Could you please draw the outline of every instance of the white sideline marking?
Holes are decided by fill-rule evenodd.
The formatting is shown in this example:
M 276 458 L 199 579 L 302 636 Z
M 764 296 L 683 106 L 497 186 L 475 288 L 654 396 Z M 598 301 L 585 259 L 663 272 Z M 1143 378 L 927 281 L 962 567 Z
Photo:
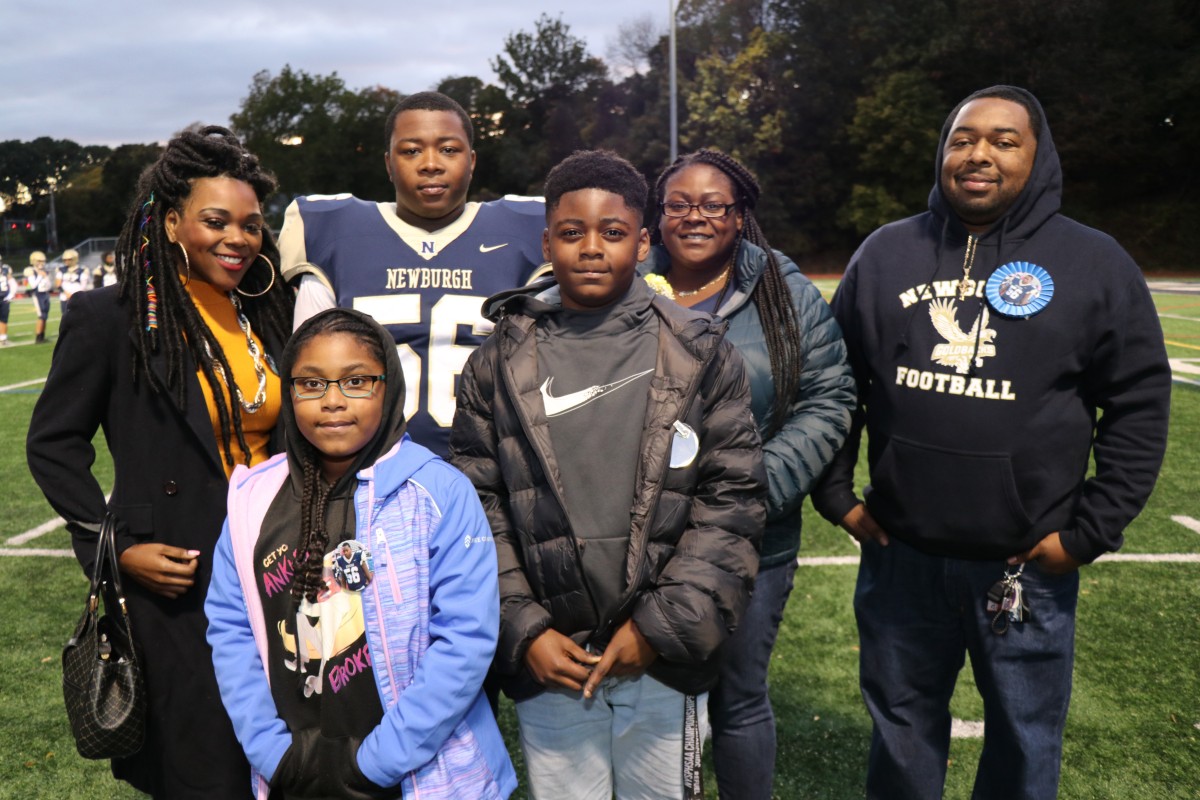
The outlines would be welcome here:
M 11 390 L 44 383 L 47 378 L 36 379 L 0 387 L 0 392 L 3 392 Z
M 1172 516 L 1171 520 L 1183 526 L 1196 533 L 1200 534 L 1200 521 L 1188 516 Z
M 797 562 L 798 566 L 825 566 L 854 565 L 858 563 L 860 559 L 859 556 L 825 556 L 823 557 L 798 557 Z
M 6 540 L 5 545 L 12 546 L 19 546 L 33 539 L 43 535 L 65 525 L 65 520 L 59 516 L 51 520 L 25 532 L 12 537 Z
M 1173 374 L 1178 373 L 1183 373 L 1200 376 L 1200 359 L 1194 358 L 1170 358 L 1168 361 Z
M 1200 563 L 1200 553 L 1135 554 L 1112 553 L 1100 556 L 1096 562 L 1170 563 Z M 822 556 L 820 557 L 798 557 L 797 562 L 798 566 L 832 566 L 855 565 L 861 559 L 857 556 Z
M 952 718 L 951 738 L 959 739 L 968 738 L 982 738 L 984 735 L 984 722 L 980 721 L 966 721 L 955 718 Z
M 11 537 L 5 541 L 5 545 L 12 546 L 19 546 L 33 539 L 50 532 L 66 524 L 62 517 L 57 517 L 49 521 L 18 535 Z M 111 494 L 105 494 L 105 503 L 107 504 L 111 498 Z
M 64 550 L 46 549 L 24 548 L 13 549 L 7 548 L 0 548 L 0 557 L 5 556 L 33 556 L 56 557 L 74 557 L 73 551 L 68 549 Z
M 1096 561 L 1113 562 L 1167 563 L 1200 563 L 1200 553 L 1149 554 L 1133 554 L 1111 553 L 1100 556 Z

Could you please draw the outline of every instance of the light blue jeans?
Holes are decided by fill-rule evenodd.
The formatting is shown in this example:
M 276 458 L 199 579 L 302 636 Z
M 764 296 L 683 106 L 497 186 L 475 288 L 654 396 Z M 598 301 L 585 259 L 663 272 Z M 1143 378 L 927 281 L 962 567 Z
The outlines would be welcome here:
M 601 683 L 591 700 L 584 700 L 581 693 L 556 687 L 516 704 L 521 746 L 525 757 L 531 800 L 610 800 L 615 792 L 617 800 L 664 800 L 687 797 L 687 784 L 693 777 L 684 766 L 694 762 L 698 771 L 701 738 L 707 723 L 706 694 L 690 698 L 645 674 L 637 678 L 608 678 Z

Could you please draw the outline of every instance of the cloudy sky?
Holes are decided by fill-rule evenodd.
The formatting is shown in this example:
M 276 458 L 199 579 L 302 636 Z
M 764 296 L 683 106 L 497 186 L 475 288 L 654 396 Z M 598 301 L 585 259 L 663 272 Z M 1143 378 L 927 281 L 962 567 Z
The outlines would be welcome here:
M 619 26 L 650 14 L 665 32 L 669 0 L 546 1 L 446 0 L 419 3 L 408 0 L 311 0 L 160 3 L 153 0 L 0 0 L 0 140 L 29 140 L 41 136 L 105 145 L 162 141 L 194 121 L 224 125 L 246 95 L 253 75 L 264 68 L 276 74 L 285 65 L 317 75 L 337 73 L 352 90 L 379 84 L 407 93 L 428 89 L 449 75 L 474 75 L 488 82 L 496 80 L 487 61 L 502 51 L 504 38 L 513 31 L 531 30 L 541 12 L 561 17 L 574 35 L 586 39 L 590 53 L 604 58 Z

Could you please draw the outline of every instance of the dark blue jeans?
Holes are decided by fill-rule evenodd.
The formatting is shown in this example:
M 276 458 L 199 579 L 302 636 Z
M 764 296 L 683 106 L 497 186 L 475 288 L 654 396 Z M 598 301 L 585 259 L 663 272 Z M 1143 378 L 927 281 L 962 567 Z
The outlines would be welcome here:
M 990 630 L 993 615 L 985 611 L 986 592 L 1006 572 L 1004 561 L 971 561 L 925 555 L 893 538 L 888 547 L 864 543 L 854 603 L 860 638 L 860 685 L 874 725 L 868 765 L 867 792 L 869 798 L 930 800 L 942 797 L 949 747 L 951 720 L 949 702 L 966 653 L 970 654 L 975 679 L 985 706 L 985 737 L 972 798 L 1051 800 L 1057 795 L 1064 726 L 1071 692 L 1078 572 L 1051 577 L 1035 563 L 1027 564 L 1020 580 L 1032 618 L 1012 625 L 1003 636 Z
M 709 718 L 712 728 L 712 752 L 720 797 L 724 800 L 771 800 L 776 748 L 775 722 L 768 695 L 767 675 L 771 655 L 798 564 L 794 560 L 760 571 L 756 578 L 753 596 L 743 620 L 725 647 L 719 682 L 709 695 Z

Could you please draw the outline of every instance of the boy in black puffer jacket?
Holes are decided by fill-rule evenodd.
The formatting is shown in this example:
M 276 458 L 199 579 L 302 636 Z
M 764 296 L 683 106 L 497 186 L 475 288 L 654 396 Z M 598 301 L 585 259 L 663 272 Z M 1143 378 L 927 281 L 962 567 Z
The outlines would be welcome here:
M 547 222 L 543 253 L 553 264 L 555 279 L 493 297 L 485 310 L 497 330 L 471 357 L 462 376 L 451 442 L 451 461 L 471 478 L 483 502 L 496 539 L 500 571 L 501 631 L 494 667 L 516 705 L 532 797 L 699 797 L 704 695 L 716 680 L 718 654 L 749 600 L 765 516 L 765 474 L 744 371 L 737 353 L 723 339 L 724 325 L 658 296 L 634 273 L 649 244 L 641 223 L 648 186 L 631 164 L 609 152 L 576 153 L 552 170 L 546 182 Z

